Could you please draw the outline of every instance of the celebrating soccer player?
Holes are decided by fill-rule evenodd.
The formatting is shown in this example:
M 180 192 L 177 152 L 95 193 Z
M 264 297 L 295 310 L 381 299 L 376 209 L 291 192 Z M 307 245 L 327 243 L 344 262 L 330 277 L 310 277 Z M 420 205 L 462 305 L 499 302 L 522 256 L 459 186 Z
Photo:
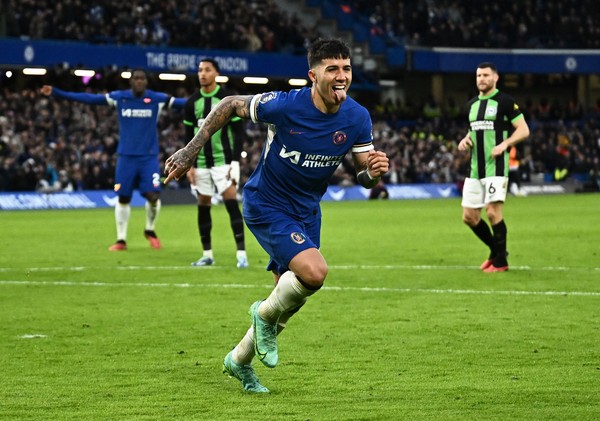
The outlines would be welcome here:
M 251 96 L 228 96 L 215 105 L 194 137 L 187 145 L 166 160 L 167 181 L 182 177 L 192 165 L 198 153 L 216 131 L 223 127 L 233 117 L 251 118 L 255 122 L 267 123 L 269 128 L 266 143 L 259 162 L 243 190 L 243 216 L 247 226 L 271 258 L 267 268 L 272 271 L 276 286 L 266 299 L 253 303 L 250 308 L 252 323 L 246 334 L 238 344 L 224 359 L 224 371 L 240 380 L 245 390 L 258 393 L 270 391 L 259 382 L 251 363 L 255 355 L 266 367 L 275 367 L 278 361 L 277 335 L 282 331 L 288 321 L 323 284 L 328 272 L 328 266 L 320 251 L 321 208 L 320 201 L 327 188 L 328 181 L 348 151 L 352 151 L 358 182 L 366 188 L 372 188 L 389 169 L 389 161 L 384 152 L 374 150 L 372 142 L 372 123 L 368 111 L 347 95 L 352 79 L 350 50 L 344 42 L 333 39 L 314 41 L 308 51 L 308 74 L 313 86 L 286 92 L 277 91 Z

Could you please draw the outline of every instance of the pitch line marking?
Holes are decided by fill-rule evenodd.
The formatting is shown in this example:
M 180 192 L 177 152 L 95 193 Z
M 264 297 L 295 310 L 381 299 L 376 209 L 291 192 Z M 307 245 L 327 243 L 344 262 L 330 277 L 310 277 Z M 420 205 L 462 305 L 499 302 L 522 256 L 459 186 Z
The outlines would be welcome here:
M 506 290 L 484 290 L 462 289 L 437 289 L 415 288 L 389 288 L 325 286 L 321 289 L 333 291 L 384 292 L 412 293 L 452 294 L 475 295 L 515 295 L 538 296 L 567 296 L 600 297 L 600 291 L 548 291 Z M 26 285 L 49 286 L 80 286 L 103 287 L 143 287 L 166 288 L 170 287 L 179 288 L 202 288 L 225 289 L 229 288 L 236 289 L 250 289 L 254 288 L 273 289 L 272 285 L 232 284 L 213 284 L 173 283 L 146 283 L 142 282 L 138 283 L 83 282 L 63 281 L 29 281 L 7 280 L 0 280 L 0 285 Z
M 49 267 L 13 268 L 0 267 L 0 272 L 47 272 L 60 271 L 83 272 L 87 270 L 95 270 L 99 269 L 108 270 L 119 270 L 123 271 L 136 270 L 187 270 L 194 271 L 217 270 L 229 270 L 232 266 L 209 266 L 200 268 L 186 265 L 187 266 L 114 266 L 112 267 L 100 266 Z M 330 265 L 329 268 L 336 270 L 468 270 L 479 269 L 479 266 L 443 265 Z M 510 271 L 555 271 L 559 272 L 572 271 L 596 271 L 600 272 L 600 267 L 579 267 L 557 266 L 531 267 L 532 266 L 510 266 Z

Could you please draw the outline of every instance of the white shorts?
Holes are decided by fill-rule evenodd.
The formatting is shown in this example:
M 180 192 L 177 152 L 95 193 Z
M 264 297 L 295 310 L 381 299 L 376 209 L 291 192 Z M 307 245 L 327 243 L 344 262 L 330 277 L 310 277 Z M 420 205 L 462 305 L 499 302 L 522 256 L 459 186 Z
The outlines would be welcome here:
M 195 181 L 193 187 L 191 188 L 201 195 L 212 196 L 215 194 L 215 190 L 220 195 L 231 186 L 232 182 L 228 177 L 230 167 L 227 165 L 223 165 L 219 166 L 215 166 L 209 169 L 205 168 L 195 168 Z
M 508 177 L 488 177 L 482 179 L 466 178 L 463 188 L 462 199 L 462 207 L 480 209 L 486 205 L 493 202 L 505 202 L 507 193 Z

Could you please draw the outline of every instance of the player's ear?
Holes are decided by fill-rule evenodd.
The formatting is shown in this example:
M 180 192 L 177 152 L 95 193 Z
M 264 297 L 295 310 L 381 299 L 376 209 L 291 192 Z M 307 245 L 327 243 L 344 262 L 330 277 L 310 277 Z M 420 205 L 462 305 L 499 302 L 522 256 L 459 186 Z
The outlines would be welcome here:
M 308 75 L 311 81 L 311 82 L 316 83 L 317 81 L 316 74 L 311 68 L 308 72 Z

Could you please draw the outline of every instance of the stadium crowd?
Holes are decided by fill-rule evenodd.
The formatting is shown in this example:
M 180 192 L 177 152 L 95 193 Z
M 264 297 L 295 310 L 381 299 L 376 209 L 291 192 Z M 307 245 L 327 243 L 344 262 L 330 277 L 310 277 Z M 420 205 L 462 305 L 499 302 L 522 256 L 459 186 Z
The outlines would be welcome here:
M 40 96 L 35 90 L 27 89 L 17 92 L 4 87 L 0 97 L 0 191 L 44 191 L 98 189 L 112 189 L 118 132 L 114 109 L 107 107 L 97 107 Z M 378 146 L 390 156 L 391 170 L 385 179 L 385 183 L 461 183 L 468 171 L 469 155 L 457 151 L 457 144 L 466 131 L 466 117 L 457 108 L 437 107 L 428 100 L 408 108 L 388 102 L 370 110 L 373 117 L 373 134 Z M 597 175 L 600 171 L 600 100 L 592 110 L 581 110 L 575 115 L 570 114 L 569 103 L 560 108 L 556 103 L 551 115 L 545 114 L 543 104 L 532 105 L 524 110 L 531 129 L 531 136 L 521 147 L 520 154 L 523 180 L 528 180 L 532 174 L 541 173 L 550 174 L 555 180 L 562 180 L 572 175 Z M 172 110 L 163 113 L 159 121 L 161 162 L 188 141 L 185 137 L 181 112 Z M 265 136 L 265 127 L 247 122 L 246 129 L 245 157 L 242 162 L 242 185 L 258 161 Z M 331 182 L 340 185 L 354 185 L 355 181 L 350 160 L 339 168 Z M 171 184 L 172 188 L 186 187 L 186 180 Z
M 87 2 L 80 0 L 8 0 L 3 10 L 7 36 L 38 39 L 75 40 L 99 43 L 151 45 L 208 49 L 225 49 L 303 53 L 308 42 L 318 34 L 317 22 L 308 23 L 278 7 L 274 0 L 191 0 L 186 2 L 154 0 L 122 2 L 115 0 Z M 342 3 L 368 18 L 373 35 L 383 35 L 409 45 L 482 48 L 531 48 L 600 49 L 600 3 L 594 0 L 530 0 L 506 3 L 500 0 L 481 2 L 473 0 L 443 0 L 409 1 L 383 0 L 375 2 L 368 0 L 349 0 Z
M 113 0 L 88 2 L 80 0 L 9 0 L 3 13 L 6 24 L 6 37 L 27 37 L 33 39 L 81 41 L 105 44 L 132 44 L 146 46 L 190 47 L 204 49 L 239 50 L 250 51 L 304 53 L 307 43 L 318 34 L 317 28 L 308 26 L 296 16 L 280 9 L 273 0 L 191 0 L 184 2 L 172 0 L 134 0 L 127 2 Z
M 600 2 L 593 0 L 531 0 L 508 2 L 497 0 L 482 2 L 474 0 L 437 0 L 415 1 L 382 0 L 375 2 L 368 0 L 347 0 L 348 4 L 361 14 L 368 17 L 372 33 L 383 35 L 409 45 L 422 46 L 486 48 L 511 48 L 600 49 L 600 27 L 597 23 L 600 19 Z

